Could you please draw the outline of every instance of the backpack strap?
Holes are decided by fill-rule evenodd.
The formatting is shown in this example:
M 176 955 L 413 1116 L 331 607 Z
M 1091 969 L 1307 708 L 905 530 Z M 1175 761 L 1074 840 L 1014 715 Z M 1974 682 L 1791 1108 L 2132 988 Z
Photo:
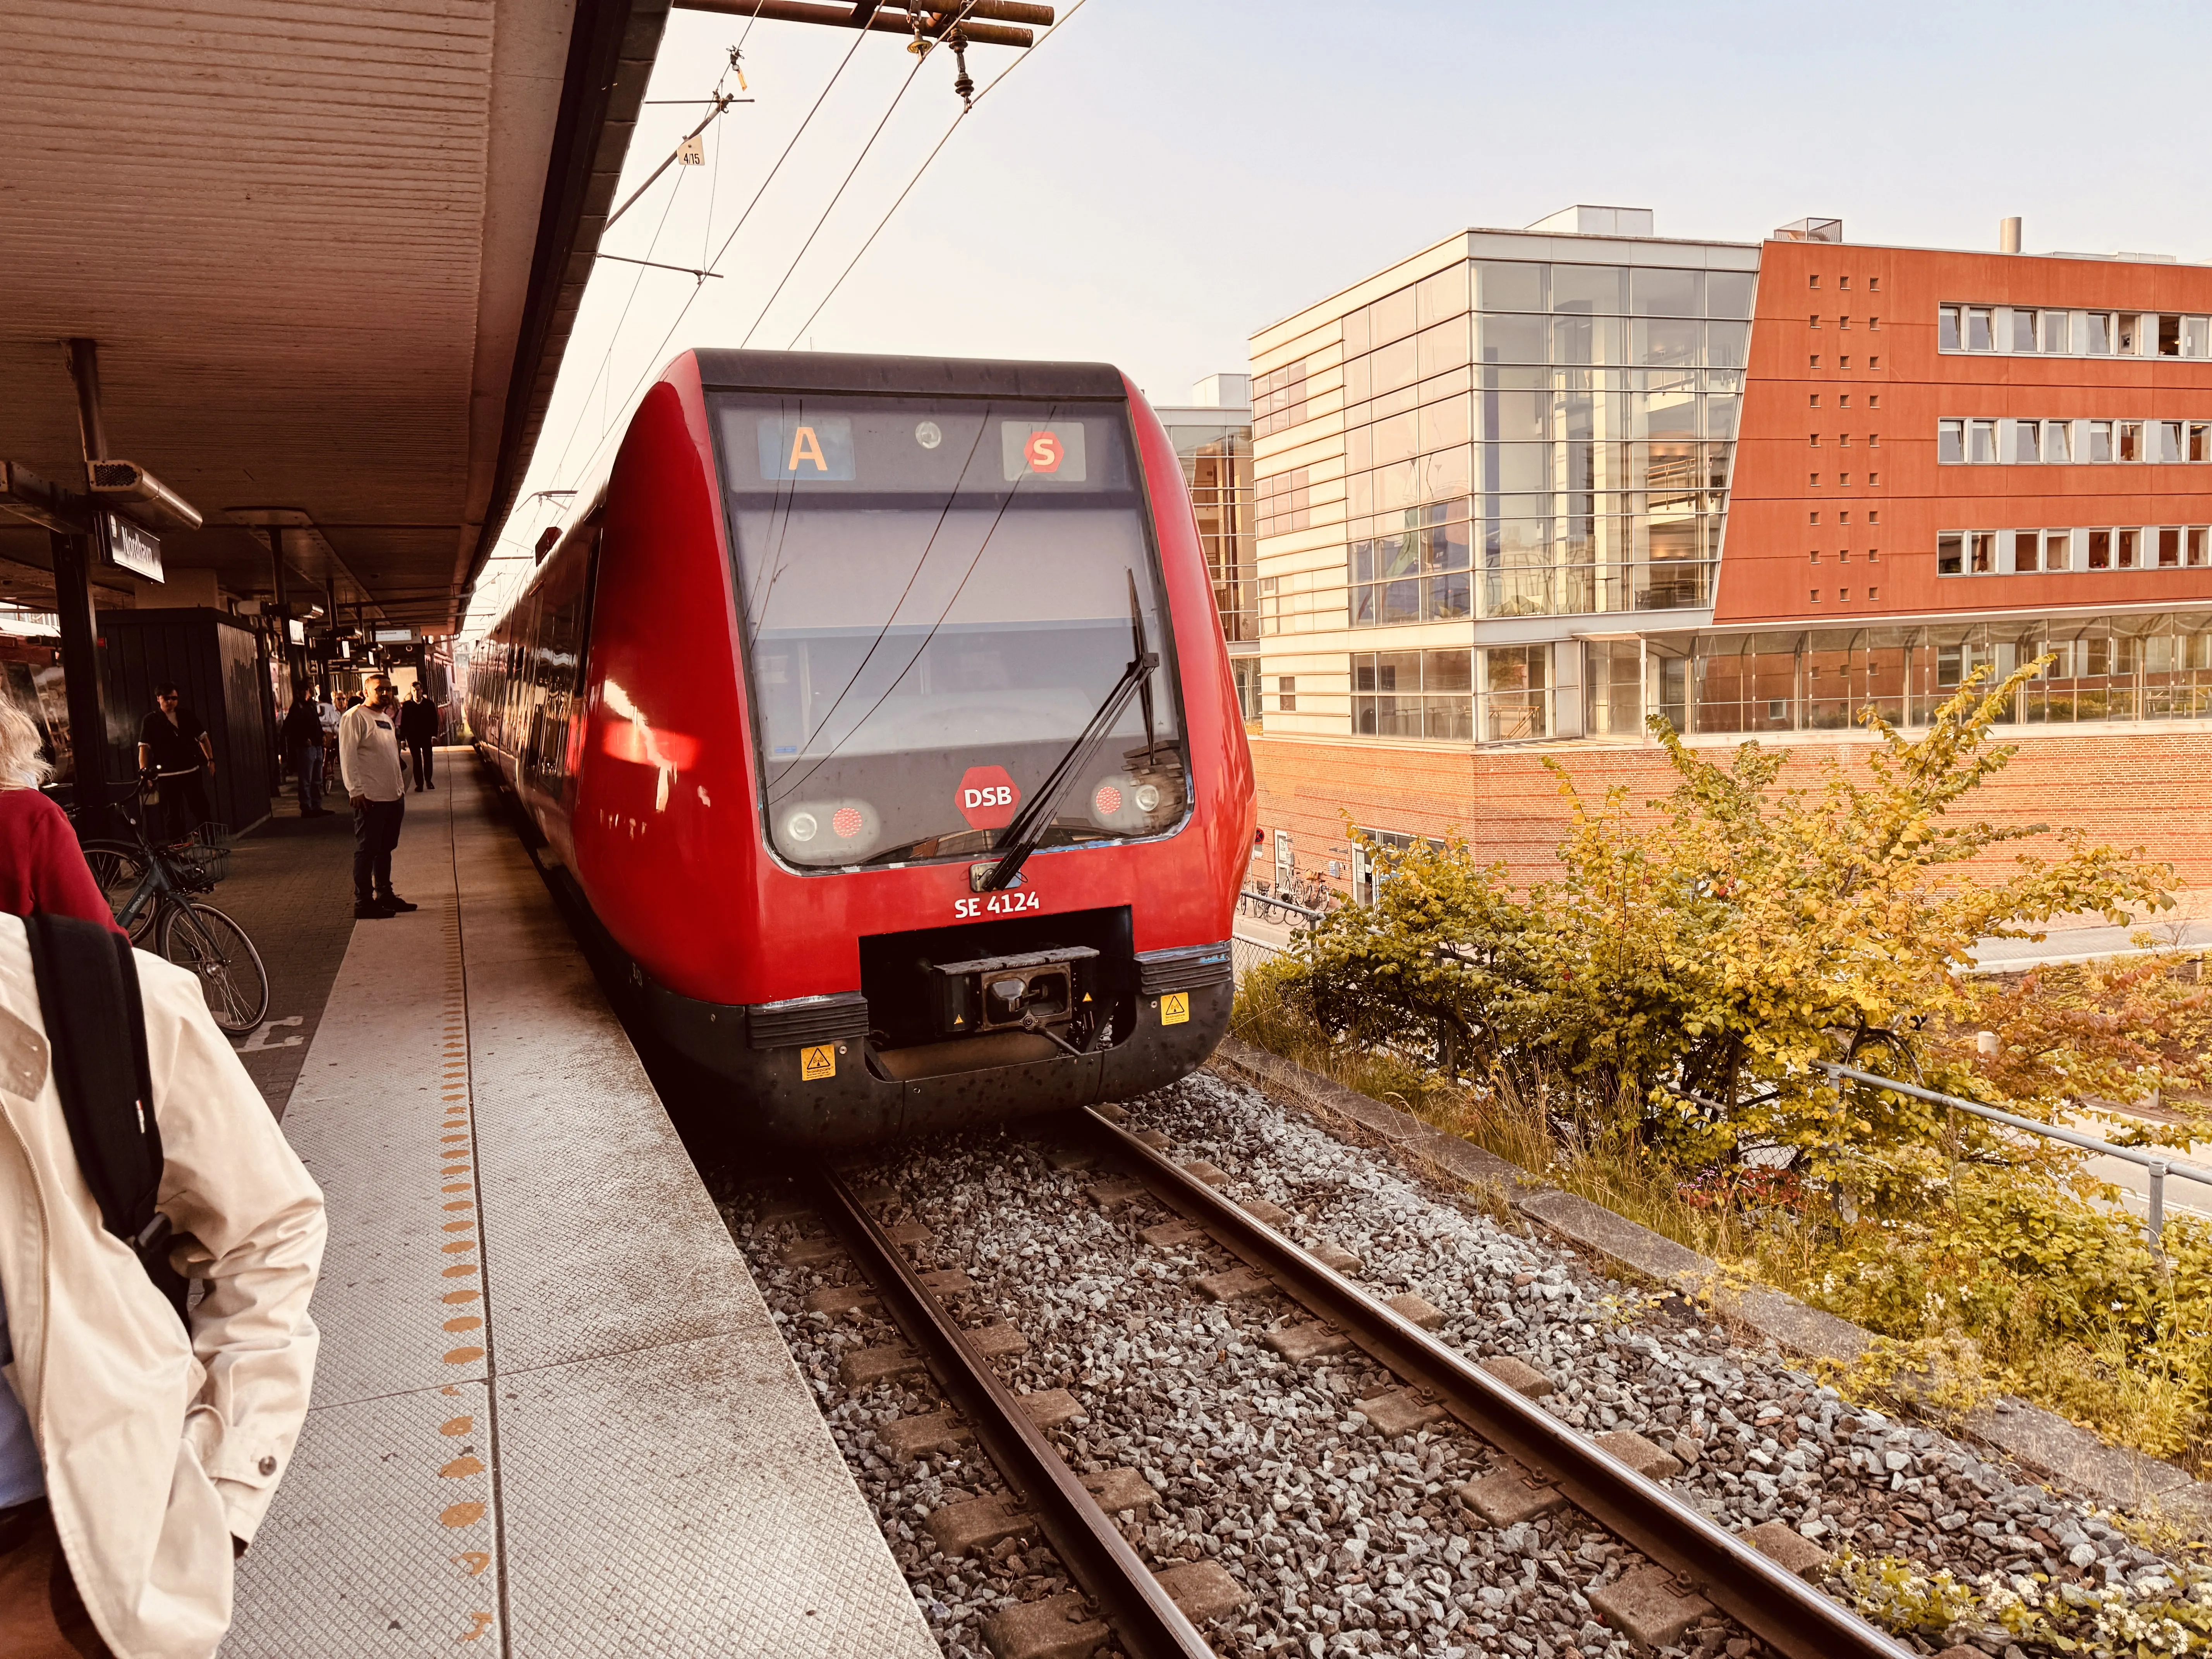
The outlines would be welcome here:
M 130 941 L 102 924 L 66 916 L 38 913 L 25 922 L 57 1088 L 79 1167 L 98 1205 L 105 1229 L 130 1245 L 155 1285 L 184 1318 L 186 1282 L 168 1263 L 171 1223 L 156 1206 L 165 1163 L 159 1124 L 154 1107 L 142 1000 Z

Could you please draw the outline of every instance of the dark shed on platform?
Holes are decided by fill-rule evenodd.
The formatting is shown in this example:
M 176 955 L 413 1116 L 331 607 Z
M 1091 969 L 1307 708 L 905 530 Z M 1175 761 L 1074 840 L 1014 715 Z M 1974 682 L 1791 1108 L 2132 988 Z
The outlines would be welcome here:
M 217 767 L 208 793 L 216 820 L 241 833 L 269 815 L 270 769 L 274 735 L 270 727 L 268 673 L 257 637 L 250 629 L 223 612 L 208 609 L 102 610 L 98 616 L 102 684 L 108 727 L 106 776 L 119 780 L 135 775 L 138 734 L 159 684 L 173 680 L 184 703 L 207 726 L 212 740 Z

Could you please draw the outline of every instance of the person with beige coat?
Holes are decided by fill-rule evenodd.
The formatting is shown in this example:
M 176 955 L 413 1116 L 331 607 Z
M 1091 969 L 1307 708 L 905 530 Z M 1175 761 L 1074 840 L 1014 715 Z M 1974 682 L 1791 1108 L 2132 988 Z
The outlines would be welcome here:
M 231 1621 L 233 1559 L 251 1542 L 289 1464 L 307 1409 L 318 1336 L 307 1310 L 326 1237 L 323 1199 L 207 1009 L 192 975 L 144 952 L 136 952 L 153 1096 L 165 1159 L 157 1203 L 177 1234 L 173 1264 L 206 1288 L 185 1325 L 129 1246 L 108 1231 L 78 1164 L 53 1075 L 24 921 L 0 914 L 0 1294 L 4 1299 L 0 1474 L 45 1492 L 0 1511 L 0 1655 L 115 1655 L 117 1659 L 210 1659 Z

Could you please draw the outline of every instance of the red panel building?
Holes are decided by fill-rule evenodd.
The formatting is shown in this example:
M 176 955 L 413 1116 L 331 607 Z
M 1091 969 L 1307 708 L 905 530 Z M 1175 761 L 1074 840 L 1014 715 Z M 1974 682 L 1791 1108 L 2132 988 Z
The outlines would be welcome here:
M 2143 262 L 1775 241 L 1765 244 L 1715 623 L 1853 620 L 2212 605 L 2204 539 L 2165 533 L 2212 524 L 2212 456 L 2203 434 L 2212 418 L 2212 360 L 2201 331 L 2212 311 L 2212 268 Z M 2068 546 L 2065 568 L 2016 566 L 2019 532 L 2150 531 L 2125 567 L 2117 537 L 2089 566 L 2090 548 Z M 1939 434 L 1947 422 L 2037 422 L 2033 453 L 2020 450 L 2021 434 L 1992 428 L 1988 459 L 1972 459 L 1966 427 L 1956 458 L 1939 459 Z M 1999 532 L 1993 570 L 1974 571 L 1967 546 L 1954 582 L 1938 569 L 1940 537 Z M 2124 422 L 2139 428 L 2135 456 L 2121 457 Z M 2160 425 L 2179 426 L 2176 455 L 2162 453 Z M 1972 335 L 1977 312 L 1988 313 L 1989 346 Z M 2051 427 L 2063 422 L 2063 455 L 2051 456 Z M 2111 459 L 2086 453 L 2100 437 Z M 2109 437 L 2085 429 L 2112 422 Z
M 2033 254 L 1852 246 L 1834 221 L 1807 220 L 1755 245 L 1661 239 L 1642 210 L 1580 207 L 1522 231 L 1466 231 L 1255 335 L 1251 368 L 1273 411 L 1254 429 L 1256 493 L 1294 507 L 1259 526 L 1259 727 L 1254 746 L 1267 845 L 1262 878 L 1363 880 L 1345 822 L 1395 838 L 1463 829 L 1534 872 L 1560 826 L 1541 757 L 1582 779 L 1666 787 L 1647 720 L 1660 715 L 1693 742 L 1865 743 L 1864 709 L 1910 730 L 1973 676 L 2039 665 L 2004 712 L 2005 735 L 2033 739 L 2001 817 L 2066 822 L 2055 797 L 2118 840 L 2135 834 L 2201 881 L 2212 761 L 2212 270 L 2151 255 Z

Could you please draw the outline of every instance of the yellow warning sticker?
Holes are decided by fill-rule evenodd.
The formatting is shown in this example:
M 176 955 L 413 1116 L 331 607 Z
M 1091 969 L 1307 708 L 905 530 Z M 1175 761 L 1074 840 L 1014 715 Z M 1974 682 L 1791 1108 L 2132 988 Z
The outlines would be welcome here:
M 820 1044 L 802 1048 L 801 1065 L 803 1080 L 811 1081 L 822 1080 L 834 1077 L 836 1068 L 834 1044 Z
M 1160 1024 L 1164 1026 L 1188 1022 L 1190 1017 L 1189 995 L 1188 992 L 1164 993 L 1160 1006 Z

